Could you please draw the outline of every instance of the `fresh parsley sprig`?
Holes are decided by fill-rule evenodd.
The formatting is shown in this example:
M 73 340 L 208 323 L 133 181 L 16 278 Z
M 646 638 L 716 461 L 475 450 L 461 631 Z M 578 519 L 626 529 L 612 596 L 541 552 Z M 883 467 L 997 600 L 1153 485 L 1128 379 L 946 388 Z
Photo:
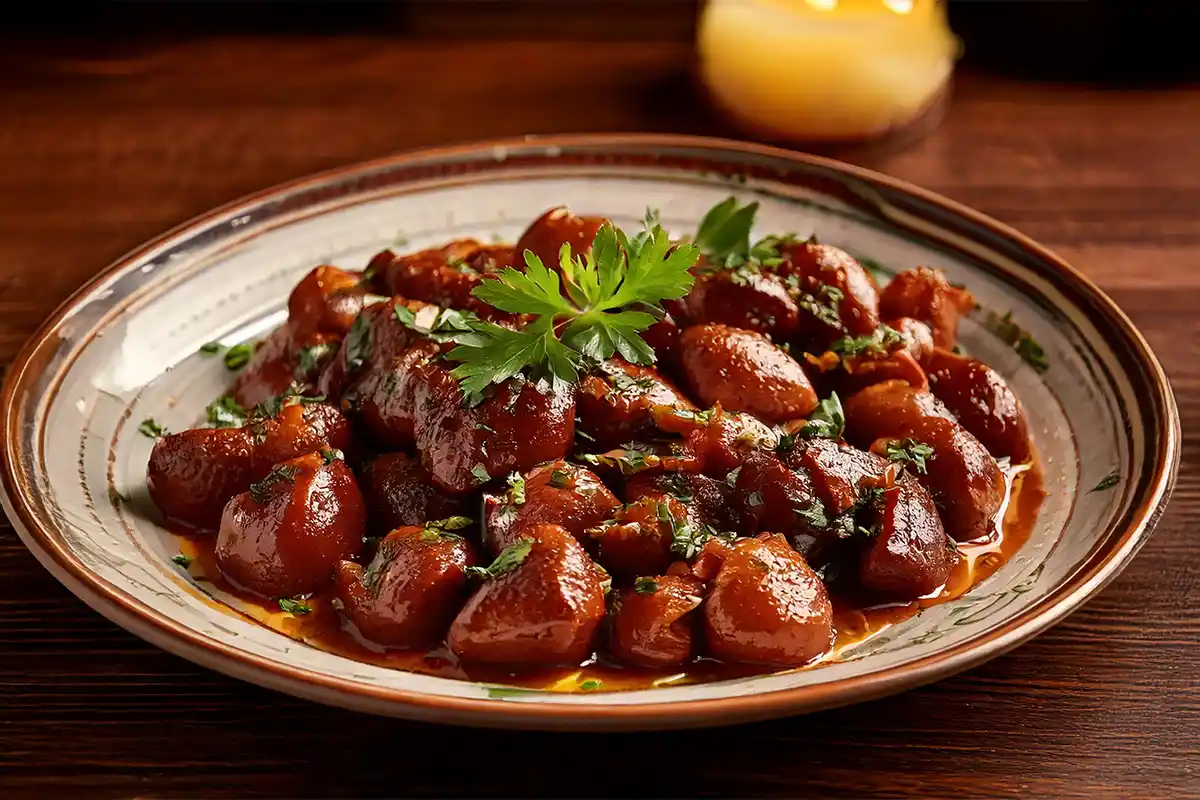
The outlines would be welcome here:
M 672 245 L 662 226 L 650 219 L 645 230 L 631 238 L 607 221 L 597 232 L 589 253 L 574 256 L 566 243 L 560 251 L 559 272 L 548 268 L 534 253 L 525 251 L 525 272 L 509 267 L 472 289 L 472 295 L 498 309 L 512 314 L 531 315 L 535 318 L 520 330 L 477 319 L 466 320 L 467 332 L 455 332 L 452 340 L 458 344 L 446 357 L 460 363 L 452 370 L 469 402 L 480 398 L 484 388 L 528 371 L 556 382 L 574 383 L 585 360 L 599 362 L 618 354 L 632 363 L 653 364 L 654 352 L 638 334 L 662 318 L 661 301 L 680 298 L 690 290 L 694 280 L 690 270 L 699 259 L 699 250 L 692 244 Z

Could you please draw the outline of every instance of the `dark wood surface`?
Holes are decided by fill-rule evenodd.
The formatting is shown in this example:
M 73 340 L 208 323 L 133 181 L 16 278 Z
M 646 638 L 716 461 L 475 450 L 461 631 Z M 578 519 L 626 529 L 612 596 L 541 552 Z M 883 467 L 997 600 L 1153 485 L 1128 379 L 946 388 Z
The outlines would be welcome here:
M 214 674 L 147 645 L 91 612 L 43 571 L 0 517 L 0 796 L 642 795 L 1173 797 L 1200 796 L 1200 551 L 1194 528 L 1200 508 L 1200 454 L 1189 438 L 1176 495 L 1155 536 L 1125 573 L 1083 609 L 1038 639 L 987 665 L 922 690 L 844 710 L 735 728 L 674 734 L 590 736 L 483 732 L 373 718 L 302 702 Z M 700 108 L 686 76 L 691 52 L 686 36 L 483 42 L 338 34 L 330 37 L 187 35 L 0 42 L 0 363 L 5 363 L 51 309 L 108 262 L 171 225 L 244 193 L 318 170 L 421 145 L 528 132 L 615 131 L 729 132 Z M 968 71 L 961 74 L 947 120 L 928 139 L 900 152 L 849 151 L 845 156 L 978 207 L 1055 248 L 1109 291 L 1148 336 L 1172 376 L 1187 431 L 1200 428 L 1200 88 L 1130 91 L 1014 82 Z

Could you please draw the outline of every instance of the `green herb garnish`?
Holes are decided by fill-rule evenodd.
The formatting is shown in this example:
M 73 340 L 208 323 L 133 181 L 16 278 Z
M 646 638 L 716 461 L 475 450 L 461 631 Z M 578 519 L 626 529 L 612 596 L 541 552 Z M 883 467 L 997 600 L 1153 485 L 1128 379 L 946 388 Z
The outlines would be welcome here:
M 811 504 L 806 507 L 794 509 L 796 514 L 808 524 L 811 528 L 818 529 L 826 529 L 829 525 L 829 521 L 822 504 L 818 501 L 814 500 Z
M 479 322 L 478 318 L 473 312 L 431 306 L 427 306 L 416 313 L 406 306 L 397 304 L 394 308 L 394 316 L 403 325 L 435 341 L 442 342 L 456 341 L 458 337 L 471 331 L 471 324 Z
M 371 354 L 372 340 L 371 320 L 364 311 L 356 317 L 349 330 L 346 337 L 345 362 L 347 374 L 353 373 L 362 367 Z
M 1112 488 L 1118 484 L 1120 480 L 1120 477 L 1118 473 L 1114 471 L 1108 475 L 1099 482 L 1088 492 L 1091 493 L 1104 491 Z
M 599 454 L 582 454 L 577 457 L 589 464 L 605 466 L 619 470 L 622 475 L 631 475 L 648 468 L 658 466 L 661 462 L 661 457 L 638 443 L 630 443 L 625 447 Z
M 236 371 L 241 369 L 247 365 L 253 353 L 253 346 L 249 343 L 241 343 L 230 347 L 225 354 L 223 360 L 226 368 L 232 371 Z
M 829 397 L 821 400 L 804 425 L 799 431 L 799 436 L 803 438 L 819 438 L 840 439 L 844 431 L 845 423 L 843 408 L 836 393 L 831 393 Z
M 264 504 L 270 500 L 275 486 L 281 483 L 293 483 L 299 469 L 290 465 L 281 464 L 274 466 L 266 476 L 260 481 L 250 485 L 249 492 L 253 500 L 259 504 Z
M 579 685 L 581 691 L 587 692 L 599 690 L 602 686 L 602 681 L 595 679 L 589 679 L 581 682 Z
M 548 482 L 549 486 L 558 489 L 563 489 L 568 487 L 571 477 L 567 472 L 557 469 L 552 471 Z
M 1001 316 L 993 312 L 989 314 L 984 324 L 987 329 L 1011 346 L 1025 362 L 1039 372 L 1044 372 L 1049 368 L 1050 364 L 1042 347 L 1031 335 L 1012 321 L 1012 310 Z
M 167 433 L 166 429 L 161 426 L 152 418 L 148 417 L 142 421 L 138 427 L 138 432 L 147 437 L 156 439 L 161 437 Z
M 301 381 L 310 379 L 318 372 L 325 360 L 336 351 L 336 346 L 332 343 L 323 343 L 300 349 L 294 373 L 295 379 Z
M 934 449 L 929 445 L 911 438 L 887 442 L 885 446 L 885 455 L 891 461 L 904 464 L 911 464 L 918 473 L 923 474 L 927 472 L 927 460 L 934 456 Z
M 320 452 L 326 465 L 330 464 L 335 461 L 344 460 L 344 455 L 341 450 L 334 448 L 322 448 Z
M 905 340 L 904 335 L 883 323 L 868 336 L 854 337 L 843 337 L 833 342 L 828 349 L 842 357 L 850 357 L 859 356 L 869 353 L 886 355 L 894 348 L 904 344 Z
M 634 589 L 637 594 L 653 594 L 657 592 L 658 588 L 658 583 L 654 578 L 648 577 L 639 577 L 634 582 Z
M 844 330 L 840 315 L 839 304 L 844 298 L 844 293 L 838 288 L 826 285 L 821 285 L 818 291 L 819 298 L 809 294 L 804 294 L 797 298 L 797 305 L 811 314 L 820 321 L 829 326 L 840 330 Z
M 219 428 L 232 427 L 239 427 L 245 424 L 247 412 L 232 396 L 223 396 L 206 407 L 206 414 L 208 422 L 215 427 Z
M 280 609 L 285 612 L 290 613 L 297 616 L 309 614 L 312 610 L 311 606 L 301 601 L 290 598 L 281 598 L 277 601 Z
M 521 537 L 515 542 L 507 546 L 488 567 L 468 567 L 466 571 L 468 575 L 476 576 L 485 580 L 495 579 L 511 571 L 524 561 L 531 551 L 534 541 L 528 537 Z
M 208 342 L 202 345 L 199 349 L 199 353 L 206 355 L 213 355 L 217 353 L 222 349 L 221 343 L 215 342 Z
M 177 554 L 170 559 L 177 565 L 184 569 L 188 568 L 194 559 L 184 554 Z
M 507 481 L 509 488 L 508 496 L 511 503 L 515 505 L 520 505 L 524 504 L 526 500 L 525 487 L 525 478 L 518 472 L 513 472 L 508 476 Z
M 560 250 L 561 285 L 558 273 L 547 268 L 531 251 L 525 251 L 525 273 L 508 267 L 472 289 L 472 295 L 504 312 L 533 315 L 537 318 L 519 331 L 480 320 L 468 322 L 471 332 L 454 336 L 458 346 L 446 355 L 460 364 L 450 373 L 459 380 L 468 404 L 478 402 L 484 389 L 528 370 L 558 382 L 575 383 L 583 360 L 601 362 L 618 353 L 632 363 L 653 364 L 654 352 L 638 334 L 659 320 L 660 301 L 682 297 L 695 282 L 690 270 L 700 254 L 694 245 L 672 246 L 664 229 L 657 224 L 632 237 L 606 222 L 596 234 L 590 253 L 573 257 L 568 244 Z
M 471 469 L 472 474 L 480 484 L 486 483 L 491 480 L 491 476 L 482 462 L 477 462 Z

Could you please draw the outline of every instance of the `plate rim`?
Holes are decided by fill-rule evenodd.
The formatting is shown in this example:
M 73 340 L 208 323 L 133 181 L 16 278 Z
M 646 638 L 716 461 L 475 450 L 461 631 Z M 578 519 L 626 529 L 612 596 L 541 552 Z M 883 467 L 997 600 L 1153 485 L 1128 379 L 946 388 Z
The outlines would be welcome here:
M 1028 640 L 1078 608 L 1123 570 L 1150 535 L 1173 492 L 1180 459 L 1181 422 L 1167 375 L 1140 331 L 1099 287 L 1055 253 L 1014 228 L 950 199 L 884 174 L 819 156 L 748 142 L 700 136 L 630 133 L 513 137 L 405 150 L 392 155 L 322 171 L 251 193 L 198 215 L 141 244 L 106 266 L 63 301 L 41 324 L 10 362 L 0 396 L 0 429 L 6 433 L 2 456 L 0 503 L 24 544 L 60 583 L 107 619 L 162 649 L 235 678 L 311 700 L 377 714 L 476 726 L 545 729 L 643 730 L 724 725 L 817 710 L 872 699 L 924 684 L 986 661 Z M 1145 468 L 1162 467 L 1131 505 L 1125 528 L 1108 530 L 1111 548 L 1092 555 L 1050 593 L 999 627 L 973 640 L 864 675 L 755 694 L 700 700 L 623 704 L 520 703 L 509 700 L 440 696 L 391 687 L 366 686 L 294 665 L 278 663 L 211 639 L 130 596 L 89 570 L 42 529 L 19 488 L 15 432 L 21 420 L 16 400 L 38 353 L 70 312 L 116 272 L 175 239 L 272 198 L 346 177 L 430 159 L 455 159 L 533 147 L 545 149 L 587 147 L 688 148 L 777 159 L 826 170 L 913 197 L 1019 244 L 1048 271 L 1064 278 L 1120 326 L 1114 333 L 1125 343 L 1159 395 L 1155 398 L 1163 412 L 1157 428 L 1149 431 L 1158 448 L 1149 450 Z

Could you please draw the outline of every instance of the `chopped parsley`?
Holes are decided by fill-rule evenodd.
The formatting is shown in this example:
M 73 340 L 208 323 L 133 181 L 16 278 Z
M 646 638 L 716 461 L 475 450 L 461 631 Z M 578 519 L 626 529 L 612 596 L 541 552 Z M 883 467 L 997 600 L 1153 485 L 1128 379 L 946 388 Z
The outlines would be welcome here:
M 322 448 L 320 452 L 326 465 L 330 464 L 335 461 L 344 460 L 344 455 L 342 451 L 334 448 Z
M 471 473 L 477 480 L 481 484 L 486 483 L 491 480 L 491 476 L 482 462 L 477 462 L 471 469 Z
M 568 487 L 572 478 L 567 472 L 557 469 L 552 471 L 548 483 L 552 488 L 563 489 Z
M 253 500 L 259 504 L 264 504 L 269 501 L 274 493 L 274 486 L 283 483 L 293 483 L 298 472 L 296 467 L 284 464 L 274 466 L 267 475 L 260 481 L 250 485 L 249 492 Z
M 520 505 L 524 504 L 526 500 L 525 487 L 525 479 L 520 473 L 515 471 L 508 476 L 507 481 L 509 487 L 508 496 L 510 502 L 515 505 Z
M 617 371 L 605 376 L 607 380 L 618 392 L 639 393 L 645 393 L 654 389 L 659 384 L 653 377 L 649 376 L 634 377 L 622 371 Z
M 688 480 L 686 476 L 677 472 L 663 473 L 658 479 L 658 484 L 669 494 L 681 502 L 689 502 L 693 499 L 688 486 Z
M 353 373 L 362 367 L 371 354 L 372 340 L 371 322 L 369 317 L 364 311 L 356 317 L 349 330 L 346 337 L 345 359 L 346 373 Z
M 495 579 L 513 570 L 525 560 L 531 552 L 533 544 L 533 539 L 526 537 L 522 537 L 505 548 L 488 567 L 468 567 L 466 571 L 468 575 L 474 576 L 486 580 Z
M 396 304 L 393 312 L 396 319 L 405 326 L 437 342 L 454 342 L 471 332 L 471 324 L 480 322 L 473 312 L 431 306 L 427 306 L 418 312 L 413 311 L 405 305 Z
M 226 368 L 232 371 L 236 371 L 245 367 L 248 363 L 253 353 L 253 346 L 249 343 L 241 343 L 231 347 L 226 352 L 223 359 Z
M 232 396 L 223 396 L 206 407 L 206 416 L 209 423 L 214 427 L 220 428 L 231 427 L 239 427 L 245 424 L 247 412 Z
M 318 372 L 322 365 L 336 350 L 336 346 L 332 343 L 323 343 L 303 348 L 299 352 L 294 374 L 295 379 L 302 381 L 310 379 Z
M 984 324 L 986 328 L 999 338 L 1011 346 L 1025 362 L 1039 372 L 1044 372 L 1051 366 L 1042 346 L 1027 332 L 1012 321 L 1012 310 L 1001 316 L 990 312 Z
M 193 560 L 191 557 L 183 554 L 174 555 L 171 560 L 180 567 L 186 570 L 191 564 Z
M 308 604 L 300 600 L 289 598 L 281 598 L 277 601 L 280 609 L 285 612 L 299 616 L 311 613 L 312 609 Z
M 150 438 L 156 439 L 161 437 L 167 433 L 166 429 L 161 426 L 152 418 L 148 417 L 141 422 L 137 429 L 139 433 Z
M 578 457 L 589 464 L 606 466 L 612 468 L 618 469 L 622 475 L 630 475 L 645 469 L 657 466 L 661 463 L 661 457 L 649 450 L 645 445 L 633 442 L 628 444 L 624 447 L 601 454 L 583 454 Z
M 819 298 L 809 294 L 804 294 L 797 298 L 797 305 L 811 314 L 820 321 L 831 327 L 842 330 L 843 326 L 840 316 L 838 305 L 844 298 L 844 293 L 838 288 L 822 284 L 818 291 Z
M 887 442 L 885 446 L 885 455 L 890 461 L 907 465 L 911 464 L 918 473 L 923 474 L 927 472 L 927 460 L 934 456 L 934 450 L 930 445 L 911 438 L 904 439 Z
M 840 439 L 844 431 L 845 423 L 843 408 L 836 393 L 831 393 L 829 397 L 821 400 L 804 425 L 799 431 L 799 435 L 803 438 L 819 438 Z
M 797 516 L 801 518 L 809 527 L 819 530 L 829 528 L 829 521 L 823 506 L 819 501 L 815 500 L 809 505 L 802 508 L 798 507 L 794 509 Z
M 469 527 L 474 522 L 471 518 L 457 515 L 439 520 L 433 520 L 425 522 L 419 538 L 425 542 L 438 541 L 444 538 L 461 539 L 462 537 L 451 532 Z
M 905 343 L 904 335 L 884 323 L 867 336 L 853 337 L 843 337 L 833 342 L 829 349 L 840 356 L 845 357 L 852 357 L 870 354 L 886 355 L 893 349 Z
M 680 523 L 674 518 L 668 503 L 660 502 L 656 504 L 657 517 L 659 522 L 667 526 L 671 537 L 670 550 L 686 560 L 693 558 L 708 541 L 714 538 L 729 540 L 735 538 L 736 534 L 719 532 L 707 525 L 697 527 L 686 523 Z
M 785 454 L 795 449 L 797 442 L 797 435 L 793 433 L 782 433 L 775 449 L 777 454 Z
M 602 682 L 597 679 L 589 679 L 581 682 L 579 685 L 580 690 L 586 692 L 595 691 L 602 688 Z
M 1114 471 L 1108 475 L 1099 482 L 1088 492 L 1091 493 L 1109 490 L 1115 486 L 1120 482 L 1120 477 L 1118 473 Z
M 212 342 L 208 342 L 200 346 L 199 351 L 201 354 L 208 355 L 213 355 L 219 353 L 222 348 L 220 343 L 214 341 Z
M 634 589 L 637 594 L 653 594 L 657 592 L 658 588 L 658 583 L 654 578 L 648 577 L 639 577 L 634 582 Z

